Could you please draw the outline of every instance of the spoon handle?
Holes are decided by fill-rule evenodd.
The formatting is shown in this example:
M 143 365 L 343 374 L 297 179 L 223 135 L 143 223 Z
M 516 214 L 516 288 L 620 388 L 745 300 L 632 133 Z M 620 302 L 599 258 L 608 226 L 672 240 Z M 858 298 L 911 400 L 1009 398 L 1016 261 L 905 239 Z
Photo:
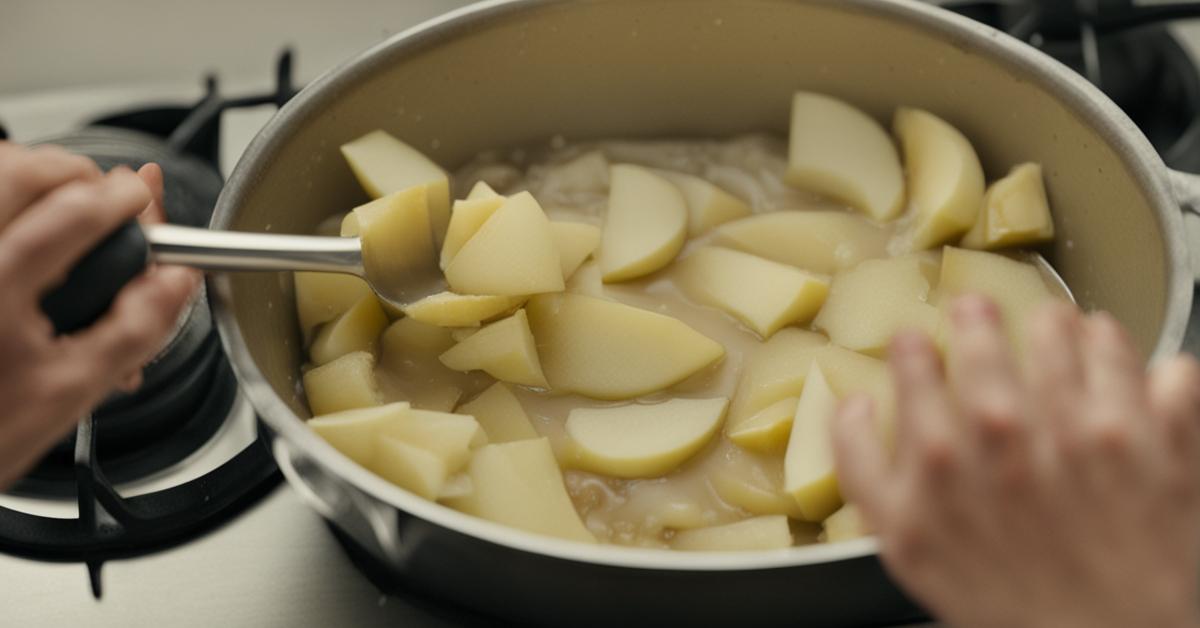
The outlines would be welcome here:
M 309 271 L 336 272 L 363 275 L 363 266 L 360 240 L 356 238 L 323 237 L 224 231 L 169 225 L 147 225 L 142 227 L 149 245 L 151 256 L 157 263 L 185 265 L 211 271 Z

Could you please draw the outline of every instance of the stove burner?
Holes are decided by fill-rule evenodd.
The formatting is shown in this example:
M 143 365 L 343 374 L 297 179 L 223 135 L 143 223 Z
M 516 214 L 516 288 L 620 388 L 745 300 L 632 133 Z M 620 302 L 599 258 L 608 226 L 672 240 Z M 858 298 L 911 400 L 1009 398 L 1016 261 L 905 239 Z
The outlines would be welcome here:
M 0 551 L 41 560 L 86 562 L 95 597 L 101 596 L 100 567 L 104 561 L 143 555 L 193 539 L 237 515 L 276 486 L 281 478 L 261 438 L 203 477 L 170 488 L 123 499 L 112 486 L 141 479 L 179 463 L 210 441 L 230 419 L 237 395 L 237 383 L 219 344 L 206 299 L 200 296 L 181 319 L 172 340 L 143 371 L 144 385 L 133 394 L 112 396 L 82 422 L 74 438 L 60 443 L 12 491 L 17 495 L 44 498 L 76 497 L 79 507 L 78 519 L 45 518 L 0 506 Z M 284 52 L 278 61 L 276 90 L 264 95 L 231 99 L 220 96 L 215 78 L 206 79 L 207 95 L 192 107 L 156 106 L 107 116 L 80 130 L 44 140 L 92 158 L 105 170 L 121 164 L 136 168 L 153 160 L 164 170 L 164 200 L 169 222 L 194 226 L 207 226 L 223 183 L 218 166 L 220 114 L 227 109 L 273 103 L 280 107 L 296 92 L 291 83 L 291 52 Z
M 1200 2 L 1158 6 L 1137 6 L 1130 0 L 992 0 L 948 2 L 942 6 L 1002 30 L 1039 48 L 1082 74 L 1112 98 L 1142 129 L 1170 167 L 1200 173 L 1200 72 L 1186 51 L 1161 22 L 1177 18 L 1200 16 Z

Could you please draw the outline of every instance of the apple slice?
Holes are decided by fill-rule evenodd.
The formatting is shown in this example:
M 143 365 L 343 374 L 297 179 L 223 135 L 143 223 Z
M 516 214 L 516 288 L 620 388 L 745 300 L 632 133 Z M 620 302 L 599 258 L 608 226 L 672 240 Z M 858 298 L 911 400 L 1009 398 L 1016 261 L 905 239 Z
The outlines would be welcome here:
M 376 130 L 341 146 L 341 152 L 363 188 L 374 199 L 419 186 L 426 191 L 429 207 L 429 224 L 436 242 L 440 243 L 448 223 L 450 206 L 449 179 L 446 172 L 420 152 L 382 130 Z
M 995 302 L 1001 311 L 1014 350 L 1020 355 L 1023 351 L 1028 316 L 1040 306 L 1055 298 L 1035 266 L 993 253 L 946 247 L 943 252 L 942 272 L 939 284 L 939 304 L 947 307 L 955 297 L 970 293 L 987 296 Z
M 505 383 L 497 382 L 484 391 L 473 400 L 459 407 L 459 413 L 474 416 L 486 433 L 490 443 L 499 443 L 539 438 L 539 436 L 518 400 Z
M 489 196 L 470 200 L 462 200 L 454 202 L 445 239 L 443 243 L 440 255 L 440 267 L 444 270 L 466 242 L 473 236 L 504 202 L 504 198 L 499 196 Z
M 374 294 L 367 294 L 356 304 L 333 321 L 324 325 L 317 334 L 309 350 L 311 361 L 317 365 L 324 364 L 344 355 L 356 351 L 372 351 L 379 336 L 389 321 Z
M 808 521 L 821 521 L 838 509 L 842 504 L 834 471 L 834 462 L 830 429 L 837 401 L 819 366 L 810 371 L 797 407 L 784 462 L 784 489 L 796 499 L 801 515 Z
M 757 515 L 785 515 L 796 519 L 800 516 L 798 507 L 793 497 L 783 490 L 783 458 L 777 454 L 763 455 L 752 452 L 731 444 L 721 443 L 713 454 L 706 459 L 704 470 L 710 486 L 720 499 L 731 505 Z
M 793 98 L 787 176 L 787 181 L 795 186 L 817 192 L 848 204 L 880 222 L 895 218 L 902 211 L 905 192 L 903 175 L 897 150 L 884 128 L 873 118 L 848 103 L 825 95 L 808 92 L 797 92 Z
M 882 360 L 859 353 L 834 344 L 829 344 L 814 351 L 813 356 L 814 362 L 820 369 L 832 391 L 839 398 L 845 398 L 857 394 L 864 394 L 872 398 L 876 412 L 877 419 L 885 436 L 890 437 L 891 426 L 890 421 L 894 407 L 894 389 L 891 375 L 887 363 Z
M 595 537 L 584 526 L 569 496 L 548 439 L 541 438 L 486 446 L 477 451 L 469 464 L 468 471 L 474 490 L 464 497 L 445 499 L 446 504 L 463 512 L 505 525 L 535 533 L 588 543 L 596 543 Z
M 593 260 L 584 263 L 570 278 L 566 283 L 566 291 L 570 293 L 599 298 L 605 298 L 605 291 L 599 264 Z
M 382 361 L 411 359 L 414 353 L 439 355 L 455 343 L 451 336 L 451 330 L 421 322 L 411 318 L 404 318 L 394 322 L 386 328 L 380 338 Z
M 384 479 L 426 499 L 433 500 L 437 499 L 441 493 L 451 472 L 444 460 L 436 454 L 400 440 L 384 436 L 377 439 L 375 460 L 371 470 Z
M 475 183 L 465 199 L 470 201 L 489 198 L 503 198 L 502 195 L 498 194 L 489 184 L 481 180 Z
M 552 221 L 551 226 L 559 254 L 561 267 L 564 280 L 569 279 L 588 257 L 592 255 L 600 244 L 601 236 L 601 229 L 595 226 L 583 223 Z
M 564 284 L 557 247 L 549 221 L 537 201 L 526 191 L 507 199 L 462 247 L 445 268 L 446 278 L 455 293 L 466 294 L 517 296 L 564 290 Z
M 440 356 L 441 362 L 449 368 L 460 371 L 483 370 L 499 380 L 533 387 L 544 388 L 548 386 L 541 367 L 525 310 L 518 310 L 514 315 L 485 327 L 457 344 Z
M 1035 163 L 1026 163 L 1016 167 L 1004 178 L 993 183 L 985 194 L 982 210 L 976 223 L 963 239 L 961 247 L 974 249 L 991 249 L 1038 244 L 1052 240 L 1055 233 L 1041 167 Z
M 687 207 L 682 193 L 669 181 L 645 168 L 624 164 L 612 166 L 610 172 L 610 193 L 598 258 L 604 281 L 610 283 L 630 280 L 650 274 L 664 267 L 672 261 L 682 248 L 687 234 Z
M 820 348 L 828 345 L 828 339 L 818 333 L 790 328 L 781 331 L 747 357 L 731 407 L 727 433 L 731 434 L 757 413 L 786 398 L 799 396 L 810 368 Z
M 976 152 L 965 136 L 950 124 L 926 111 L 901 107 L 895 114 L 894 130 L 903 148 L 907 170 L 910 200 L 915 216 L 912 247 L 916 250 L 931 248 L 962 236 L 974 225 L 979 215 L 984 195 L 984 175 Z
M 829 543 L 844 541 L 862 537 L 869 534 L 858 509 L 852 504 L 846 504 L 823 521 L 822 541 Z
M 829 279 L 782 264 L 730 249 L 709 246 L 695 250 L 680 263 L 677 272 L 677 283 L 689 297 L 700 304 L 714 306 L 735 317 L 764 339 L 769 338 L 784 325 L 809 323 L 821 308 L 829 289 Z
M 533 297 L 526 308 L 545 372 L 553 390 L 572 392 L 598 399 L 615 400 L 629 399 L 667 388 L 721 359 L 725 355 L 723 346 L 674 318 L 611 301 L 566 293 Z
M 524 297 L 517 297 L 486 295 L 461 295 L 449 292 L 443 292 L 422 299 L 405 307 L 404 312 L 408 317 L 429 324 L 444 327 L 468 327 L 477 326 L 482 322 L 509 311 L 518 306 L 524 301 Z
M 393 292 L 403 295 L 410 286 L 407 282 L 414 273 L 421 274 L 434 258 L 435 246 L 429 230 L 429 212 L 425 188 L 417 187 L 391 194 L 356 208 L 351 213 L 356 216 L 361 240 L 363 265 L 368 279 L 377 288 L 389 288 L 384 294 Z
M 678 531 L 671 541 L 672 549 L 690 551 L 746 551 L 780 549 L 792 546 L 793 540 L 786 516 L 775 515 L 748 519 L 724 525 Z
M 787 397 L 764 408 L 729 430 L 728 436 L 734 443 L 747 449 L 765 452 L 779 451 L 786 445 L 796 410 L 798 397 Z
M 580 468 L 602 474 L 625 478 L 656 477 L 672 471 L 708 443 L 721 424 L 728 406 L 728 398 L 707 399 L 675 399 L 652 405 L 633 405 L 599 408 L 578 408 L 571 410 L 565 424 L 566 432 L 575 445 L 576 463 Z
M 308 423 L 310 428 L 341 452 L 368 468 L 374 468 L 376 460 L 372 444 L 381 436 L 396 439 L 435 454 L 442 460 L 450 472 L 459 470 L 466 464 L 473 449 L 486 444 L 487 438 L 478 422 L 471 416 L 415 409 L 406 402 L 398 402 L 375 407 L 350 410 L 313 418 Z
M 689 237 L 696 237 L 721 224 L 748 216 L 753 212 L 750 206 L 714 184 L 702 178 L 682 173 L 658 170 L 659 174 L 677 186 L 683 194 L 689 212 L 688 223 Z
M 337 450 L 364 467 L 368 467 L 373 463 L 375 454 L 375 443 L 384 426 L 409 412 L 410 406 L 407 402 L 396 402 L 375 407 L 347 410 L 312 418 L 306 423 L 313 431 Z
M 318 325 L 332 320 L 351 308 L 364 297 L 373 294 L 368 284 L 362 279 L 356 276 L 345 274 L 313 272 L 295 272 L 293 277 L 297 315 L 302 332 L 307 335 Z
M 347 354 L 304 373 L 303 378 L 304 390 L 313 415 L 322 415 L 351 409 L 378 406 L 381 402 L 381 396 L 374 374 L 375 358 L 370 352 L 360 351 Z
M 599 195 L 606 193 L 609 187 L 609 162 L 601 150 L 592 150 L 563 163 L 534 169 L 542 172 L 542 186 L 540 196 L 549 199 L 565 199 L 578 198 L 580 194 Z
M 784 210 L 753 216 L 723 225 L 716 230 L 716 242 L 754 255 L 822 274 L 832 274 L 855 266 L 866 259 L 887 257 L 888 234 L 884 229 L 859 216 L 844 212 Z
M 832 342 L 841 346 L 874 356 L 883 356 L 893 335 L 904 330 L 922 331 L 931 337 L 936 337 L 940 323 L 940 315 L 937 308 L 927 302 L 930 290 L 929 282 L 922 271 L 921 262 L 917 257 L 909 256 L 884 260 L 867 260 L 852 270 L 836 275 L 827 302 L 814 322 L 814 327 L 827 333 Z

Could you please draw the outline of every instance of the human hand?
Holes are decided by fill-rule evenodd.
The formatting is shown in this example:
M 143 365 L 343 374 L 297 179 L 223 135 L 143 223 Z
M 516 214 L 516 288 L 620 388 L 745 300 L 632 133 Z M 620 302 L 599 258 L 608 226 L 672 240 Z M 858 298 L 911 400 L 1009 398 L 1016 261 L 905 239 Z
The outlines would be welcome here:
M 162 175 L 157 166 L 147 165 L 138 175 L 125 167 L 103 175 L 93 161 L 50 146 L 30 149 L 0 140 L 0 322 L 0 478 L 0 490 L 15 480 L 73 428 L 77 421 L 117 388 L 130 390 L 139 386 L 142 366 L 158 351 L 199 284 L 197 272 L 179 267 L 152 267 L 121 290 L 107 314 L 92 326 L 72 335 L 58 336 L 39 306 L 42 296 L 61 281 L 79 259 L 119 225 L 136 216 L 148 221 L 161 220 Z
M 1089 628 L 1149 626 L 1200 626 L 1200 367 L 1192 357 L 1180 356 L 1145 373 L 1137 352 L 1117 322 L 1105 313 L 1085 317 L 1066 303 L 1050 306 L 1032 319 L 1030 345 L 1037 350 L 1022 372 L 1013 364 L 994 304 L 970 296 L 953 305 L 949 377 L 930 340 L 917 334 L 897 337 L 889 355 L 897 393 L 897 438 L 894 458 L 880 445 L 869 399 L 848 399 L 839 409 L 834 431 L 841 488 L 879 538 L 882 561 L 896 580 L 934 614 L 955 628 L 1022 627 Z

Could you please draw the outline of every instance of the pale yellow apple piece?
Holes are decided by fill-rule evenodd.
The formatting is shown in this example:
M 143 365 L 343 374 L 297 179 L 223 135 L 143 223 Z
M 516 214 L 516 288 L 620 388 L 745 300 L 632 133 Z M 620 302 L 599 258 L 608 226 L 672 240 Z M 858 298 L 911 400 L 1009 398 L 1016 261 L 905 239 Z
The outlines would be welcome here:
M 373 294 L 368 284 L 362 279 L 354 275 L 334 273 L 306 272 L 296 272 L 293 276 L 297 315 L 301 330 L 306 334 L 312 331 L 317 325 L 333 320 L 359 302 L 362 298 Z
M 389 325 L 381 337 L 382 362 L 410 358 L 415 354 L 430 354 L 439 355 L 454 345 L 452 330 L 422 322 L 412 318 L 403 318 Z
M 615 477 L 632 478 L 661 476 L 675 469 L 709 442 L 720 426 L 728 406 L 727 398 L 697 399 L 679 398 L 651 405 L 632 405 L 598 408 L 578 408 L 571 410 L 566 421 L 566 431 L 575 446 L 576 462 L 579 468 Z
M 497 382 L 485 390 L 473 400 L 464 404 L 457 409 L 459 413 L 475 417 L 482 427 L 491 443 L 501 443 L 538 438 L 539 436 L 519 401 L 505 383 Z
M 465 244 L 495 212 L 504 202 L 504 198 L 499 196 L 478 198 L 474 200 L 462 200 L 454 202 L 445 239 L 442 245 L 440 256 L 440 265 L 444 270 Z
M 1042 167 L 1035 163 L 1026 163 L 1016 167 L 1005 177 L 993 183 L 988 189 L 984 197 L 982 210 L 977 221 L 961 242 L 961 247 L 973 249 L 992 249 L 1039 244 L 1053 239 L 1055 231 L 1043 178 Z
M 361 351 L 344 355 L 330 362 L 307 371 L 303 376 L 303 384 L 310 409 L 314 415 L 322 415 L 351 409 L 375 406 L 381 404 L 381 395 L 374 375 L 375 358 L 370 352 Z
M 463 246 L 445 269 L 446 278 L 454 292 L 465 294 L 517 296 L 560 291 L 565 289 L 557 246 L 549 221 L 537 201 L 526 191 L 507 199 Z
M 375 443 L 384 427 L 389 423 L 400 420 L 411 409 L 408 402 L 396 402 L 374 407 L 346 410 L 314 417 L 307 422 L 307 426 L 338 451 L 363 466 L 368 468 L 373 463 L 376 452 Z
M 689 211 L 688 224 L 689 237 L 696 237 L 719 225 L 748 216 L 752 213 L 751 207 L 741 200 L 712 183 L 700 177 L 682 173 L 659 170 L 659 174 L 677 186 L 684 196 Z
M 448 479 L 450 472 L 445 460 L 434 453 L 401 440 L 381 435 L 375 442 L 376 452 L 371 470 L 381 477 L 425 499 L 433 500 L 439 497 Z
M 829 96 L 808 92 L 798 92 L 793 96 L 787 181 L 794 186 L 813 191 L 846 203 L 876 220 L 885 221 L 894 218 L 902 211 L 905 194 L 904 180 L 898 152 L 887 132 L 874 118 L 846 102 Z
M 440 243 L 448 223 L 450 210 L 449 178 L 446 172 L 420 152 L 382 130 L 376 130 L 341 146 L 341 152 L 367 194 L 376 199 L 403 190 L 419 186 L 427 191 L 429 210 L 429 222 L 436 241 Z
M 598 399 L 616 400 L 629 399 L 664 389 L 713 364 L 724 356 L 724 348 L 677 319 L 615 302 L 574 294 L 556 294 L 535 296 L 526 307 L 545 373 L 552 389 L 563 392 L 573 392 Z
M 608 160 L 601 150 L 594 150 L 578 156 L 564 163 L 544 167 L 542 179 L 543 183 L 542 189 L 547 198 L 574 198 L 581 194 L 599 195 L 606 193 L 609 187 L 610 169 Z
M 717 243 L 778 262 L 794 266 L 817 273 L 830 274 L 853 267 L 866 259 L 887 257 L 888 234 L 884 229 L 860 216 L 844 212 L 783 210 L 744 218 L 718 227 L 715 233 Z
M 441 362 L 449 368 L 460 371 L 482 370 L 502 381 L 533 387 L 544 388 L 548 386 L 540 362 L 525 310 L 518 310 L 514 315 L 491 324 L 460 342 L 440 356 Z
M 846 504 L 823 521 L 823 530 L 821 538 L 823 542 L 831 543 L 849 540 L 866 536 L 869 534 L 858 508 L 851 504 Z
M 894 388 L 890 372 L 886 362 L 845 348 L 834 344 L 829 344 L 814 351 L 813 355 L 814 363 L 819 366 L 829 386 L 839 399 L 858 394 L 865 394 L 872 399 L 877 418 L 884 436 L 890 439 L 891 429 L 891 418 L 894 408 Z
M 982 206 L 985 185 L 983 171 L 974 148 L 961 132 L 940 118 L 926 111 L 901 107 L 895 114 L 894 131 L 903 147 L 910 199 L 915 221 L 912 246 L 914 250 L 931 248 L 962 236 L 975 224 Z
M 804 518 L 809 521 L 821 521 L 841 507 L 842 503 L 835 475 L 831 428 L 837 401 L 819 366 L 811 370 L 798 403 L 784 462 L 784 490 L 794 497 Z
M 796 410 L 798 397 L 787 397 L 759 411 L 729 430 L 729 438 L 738 445 L 753 450 L 765 452 L 779 451 L 786 445 Z
M 442 292 L 422 299 L 403 308 L 404 313 L 410 318 L 429 324 L 444 327 L 465 327 L 476 326 L 485 321 L 507 312 L 518 306 L 524 301 L 524 297 L 517 297 L 486 295 L 461 295 L 450 292 Z
M 474 454 L 467 470 L 474 489 L 468 496 L 444 500 L 446 504 L 463 512 L 505 525 L 535 533 L 594 544 L 596 538 L 586 529 L 569 496 L 548 439 L 541 438 L 485 446 Z
M 742 252 L 724 248 L 708 246 L 695 250 L 678 264 L 677 284 L 694 302 L 719 308 L 738 319 L 761 337 L 768 338 L 785 325 L 807 323 L 818 313 L 829 291 L 829 278 Z
M 360 234 L 360 228 L 357 216 L 352 212 L 348 212 L 342 219 L 339 230 L 340 237 L 358 237 Z
M 720 499 L 731 505 L 757 515 L 784 515 L 794 518 L 800 518 L 799 509 L 794 498 L 783 490 L 783 457 L 777 454 L 763 455 L 743 449 L 735 445 L 722 443 L 714 454 L 706 460 L 704 470 L 710 486 Z
M 375 296 L 371 294 L 365 296 L 355 305 L 334 320 L 324 325 L 317 334 L 309 350 L 311 361 L 317 365 L 324 364 L 344 355 L 356 351 L 373 351 L 376 340 L 388 323 L 388 319 Z
M 404 295 L 411 287 L 411 277 L 424 275 L 435 258 L 435 246 L 429 231 L 429 211 L 424 188 L 416 187 L 391 194 L 354 209 L 360 231 L 363 264 L 368 280 L 378 289 L 384 290 L 384 294 Z
M 442 500 L 459 498 L 463 498 L 473 493 L 474 487 L 470 477 L 466 472 L 459 472 L 448 477 L 437 497 L 438 500 Z
M 570 293 L 599 298 L 605 298 L 605 292 L 601 272 L 598 263 L 593 260 L 584 263 L 570 278 L 566 283 L 565 290 Z
M 922 271 L 920 258 L 911 256 L 898 258 L 865 261 L 857 267 L 836 275 L 824 307 L 814 321 L 814 328 L 826 332 L 832 342 L 849 349 L 875 356 L 884 356 L 893 335 L 901 331 L 909 330 L 922 332 L 932 337 L 937 335 L 940 322 L 939 309 L 927 302 L 931 286 Z
M 786 398 L 799 396 L 803 388 L 804 382 L 819 348 L 828 345 L 828 338 L 813 332 L 792 328 L 780 331 L 747 357 L 731 406 L 727 433 L 731 433 L 758 412 Z
M 552 221 L 551 226 L 558 249 L 561 267 L 564 280 L 569 280 L 576 271 L 596 250 L 600 243 L 601 237 L 601 231 L 599 227 L 584 223 L 557 221 Z
M 454 343 L 461 342 L 478 332 L 481 329 L 478 327 L 468 327 L 464 328 L 461 328 L 450 330 L 450 336 L 454 342 Z
M 724 525 L 680 531 L 671 540 L 671 549 L 689 551 L 747 551 L 781 549 L 792 546 L 793 540 L 786 515 L 774 515 L 748 519 Z
M 490 198 L 503 198 L 489 184 L 481 180 L 476 182 L 467 195 L 466 200 L 474 200 Z
M 683 195 L 675 185 L 648 169 L 632 165 L 620 164 L 612 166 L 610 173 L 610 193 L 602 238 L 597 256 L 605 282 L 610 283 L 635 279 L 660 270 L 672 261 L 682 248 L 687 236 L 688 211 Z
M 1027 319 L 1038 307 L 1055 298 L 1035 266 L 994 253 L 946 247 L 943 252 L 942 272 L 939 287 L 940 306 L 947 307 L 954 298 L 966 294 L 978 294 L 988 297 L 996 303 L 1001 312 L 1015 351 L 1023 351 L 1026 335 Z

